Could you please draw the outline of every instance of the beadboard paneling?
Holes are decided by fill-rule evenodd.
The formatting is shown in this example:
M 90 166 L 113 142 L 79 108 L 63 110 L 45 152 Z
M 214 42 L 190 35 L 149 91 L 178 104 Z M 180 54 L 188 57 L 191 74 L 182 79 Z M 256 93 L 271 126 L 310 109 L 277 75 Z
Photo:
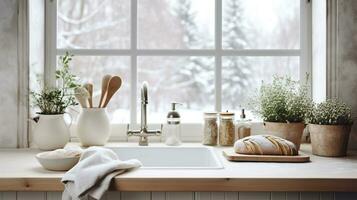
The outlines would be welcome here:
M 271 195 L 271 200 L 286 200 L 287 196 L 286 192 L 272 192 Z
M 46 200 L 46 192 L 17 192 L 17 200 Z
M 287 192 L 286 195 L 287 199 L 286 197 L 286 200 L 300 200 L 300 193 L 298 192 Z
M 121 192 L 121 196 L 120 194 L 121 199 L 119 200 L 151 200 L 151 193 L 149 192 Z
M 211 192 L 195 192 L 195 200 L 209 200 L 213 199 L 211 197 Z
M 239 200 L 270 200 L 270 193 L 268 192 L 239 192 Z
M 239 194 L 238 192 L 225 192 L 225 200 L 238 200 Z
M 188 200 L 194 200 L 194 193 L 192 192 L 166 192 L 166 200 L 183 200 L 181 199 Z
M 223 192 L 212 192 L 211 195 L 211 200 L 224 200 L 225 196 L 225 193 Z
M 16 192 L 0 192 L 0 200 L 16 200 Z
M 109 193 L 108 191 L 102 199 L 103 200 L 121 200 L 121 193 L 119 192 L 109 191 Z M 49 198 L 48 200 L 50 200 Z
M 165 200 L 166 198 L 166 192 L 151 192 L 151 200 Z
M 49 200 L 61 200 L 62 198 L 62 192 L 47 192 L 46 195 L 46 199 Z
M 337 193 L 335 193 L 335 200 L 357 200 L 357 193 L 340 192 L 339 192 Z M 324 198 L 323 200 L 325 200 Z
M 320 200 L 320 194 L 317 192 L 304 192 L 299 195 L 301 195 L 300 199 L 307 200 Z
M 325 193 L 320 193 L 320 200 L 334 200 L 334 193 L 332 192 L 323 192 Z
M 321 192 L 323 193 L 315 192 L 242 192 L 122 192 L 108 191 L 102 199 L 103 200 L 357 200 L 357 193 L 345 193 Z M 0 200 L 61 200 L 62 192 L 0 192 Z

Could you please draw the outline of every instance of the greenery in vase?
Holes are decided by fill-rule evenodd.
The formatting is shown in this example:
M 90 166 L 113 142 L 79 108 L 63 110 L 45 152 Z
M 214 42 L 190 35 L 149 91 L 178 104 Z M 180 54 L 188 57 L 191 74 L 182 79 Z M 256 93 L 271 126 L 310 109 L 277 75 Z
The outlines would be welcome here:
M 308 94 L 308 84 L 302 84 L 298 81 L 294 81 L 289 77 L 284 77 L 274 76 L 272 83 L 268 84 L 263 82 L 258 93 L 254 97 L 251 101 L 251 105 L 253 106 L 253 111 L 258 114 L 262 117 L 264 121 L 269 122 L 304 122 L 305 119 L 308 113 L 311 109 L 313 105 L 312 101 Z
M 56 71 L 56 87 L 52 88 L 43 88 L 40 92 L 36 92 L 32 91 L 31 93 L 34 106 L 37 106 L 40 110 L 39 114 L 46 114 L 50 115 L 57 114 L 61 114 L 65 113 L 65 110 L 68 106 L 77 105 L 74 95 L 73 90 L 81 85 L 76 83 L 77 77 L 71 73 L 69 68 L 69 64 L 73 56 L 66 52 L 65 55 L 59 58 L 59 63 L 61 67 L 60 69 Z
M 329 99 L 321 103 L 314 105 L 313 109 L 312 109 L 307 118 L 307 121 L 312 124 L 327 125 L 349 125 L 353 123 L 351 116 L 351 108 L 344 103 L 336 99 Z

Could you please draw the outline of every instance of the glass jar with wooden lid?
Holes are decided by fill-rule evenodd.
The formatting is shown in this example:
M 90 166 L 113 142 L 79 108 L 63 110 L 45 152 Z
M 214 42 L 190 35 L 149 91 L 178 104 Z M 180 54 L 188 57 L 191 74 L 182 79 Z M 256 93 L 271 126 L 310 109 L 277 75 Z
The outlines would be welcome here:
M 233 146 L 235 140 L 234 136 L 235 136 L 234 114 L 234 113 L 226 111 L 227 112 L 221 112 L 220 114 L 219 133 L 219 145 L 224 146 Z
M 206 145 L 216 145 L 217 143 L 218 134 L 217 115 L 219 113 L 215 112 L 207 112 L 205 113 L 204 114 L 204 125 L 203 144 Z

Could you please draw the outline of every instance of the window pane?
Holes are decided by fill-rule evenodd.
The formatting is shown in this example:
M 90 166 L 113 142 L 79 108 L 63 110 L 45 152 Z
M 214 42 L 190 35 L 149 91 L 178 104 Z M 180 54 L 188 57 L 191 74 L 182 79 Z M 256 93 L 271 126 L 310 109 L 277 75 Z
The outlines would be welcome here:
M 130 61 L 129 57 L 101 56 L 74 56 L 72 61 L 70 65 L 72 72 L 78 76 L 82 84 L 89 82 L 93 84 L 93 106 L 98 107 L 99 102 L 101 94 L 101 85 L 102 77 L 107 74 L 116 75 L 120 76 L 122 79 L 122 83 L 121 87 L 117 92 L 112 98 L 107 107 L 107 110 L 111 118 L 111 123 L 128 123 L 130 120 L 130 114 L 129 110 L 130 106 L 130 67 L 129 63 Z M 75 108 L 79 111 L 79 107 Z
M 222 110 L 227 110 L 238 111 L 242 107 L 247 107 L 249 99 L 260 86 L 262 81 L 267 82 L 271 82 L 275 74 L 280 75 L 290 75 L 294 80 L 299 80 L 299 57 L 224 57 L 222 61 L 223 62 L 222 69 Z
M 130 0 L 108 0 L 104 1 L 100 0 L 58 0 L 58 6 L 57 17 L 58 25 L 57 38 L 57 46 L 60 48 L 67 48 L 80 49 L 84 48 L 109 49 L 113 48 L 120 49 L 126 49 L 130 47 Z
M 166 120 L 166 113 L 171 109 L 170 102 L 174 101 L 183 103 L 184 105 L 178 108 L 181 115 L 182 122 L 194 123 L 203 121 L 202 116 L 202 112 L 207 110 L 211 111 L 214 110 L 214 59 L 211 57 L 139 57 L 138 62 L 138 81 L 139 95 L 142 81 L 147 81 L 149 84 L 149 106 L 148 121 L 152 123 L 164 123 Z M 139 103 L 137 107 L 141 107 Z
M 138 48 L 143 49 L 205 49 L 214 47 L 214 0 L 138 0 Z
M 296 49 L 300 48 L 300 0 L 223 0 L 222 43 L 224 49 Z

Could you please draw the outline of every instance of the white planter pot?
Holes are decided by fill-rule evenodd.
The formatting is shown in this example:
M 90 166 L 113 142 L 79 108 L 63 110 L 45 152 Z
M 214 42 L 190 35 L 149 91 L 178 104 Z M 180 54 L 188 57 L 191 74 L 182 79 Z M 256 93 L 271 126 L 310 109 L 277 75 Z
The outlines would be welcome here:
M 34 131 L 34 142 L 39 149 L 44 150 L 52 150 L 60 148 L 62 148 L 69 142 L 70 136 L 69 125 L 66 124 L 63 117 L 64 114 L 52 115 L 46 115 L 40 114 L 39 121 L 35 124 Z
M 83 108 L 79 116 L 77 127 L 77 134 L 81 142 L 82 146 L 101 146 L 105 145 L 109 138 L 110 132 L 110 123 L 108 115 L 105 108 Z

